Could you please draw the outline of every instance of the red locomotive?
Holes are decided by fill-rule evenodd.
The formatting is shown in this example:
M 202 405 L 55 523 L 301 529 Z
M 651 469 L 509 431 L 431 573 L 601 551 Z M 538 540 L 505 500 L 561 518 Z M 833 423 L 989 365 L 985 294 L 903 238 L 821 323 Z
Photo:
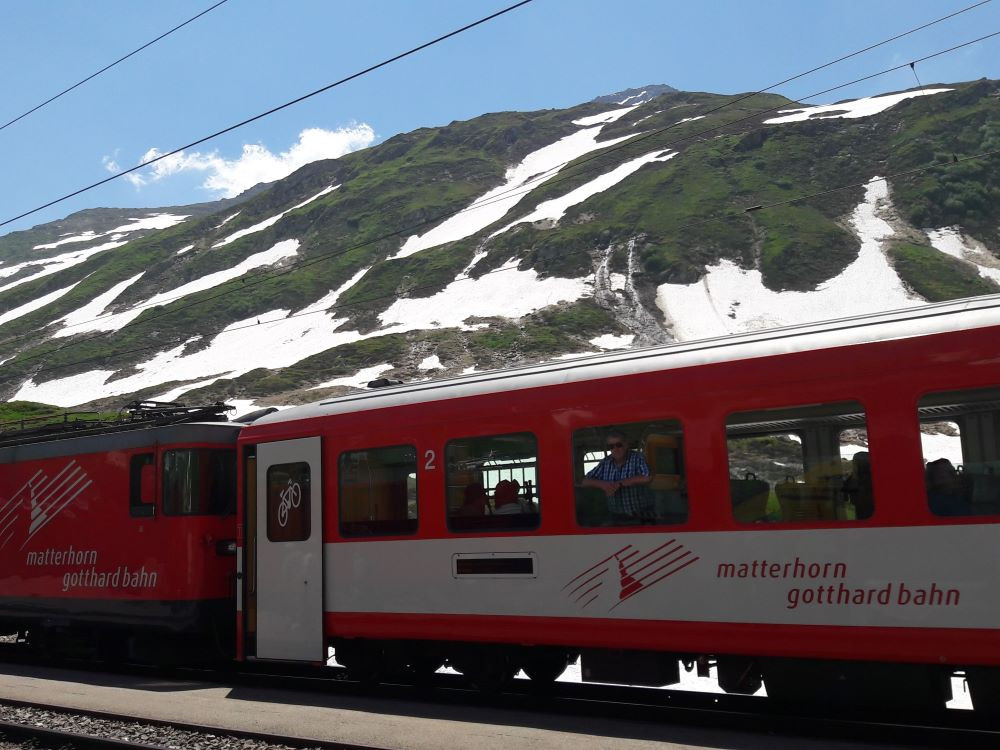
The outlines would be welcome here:
M 219 408 L 191 409 L 146 403 L 135 405 L 126 419 L 105 423 L 87 419 L 17 431 L 0 437 L 0 632 L 29 632 L 35 645 L 56 651 L 71 651 L 96 645 L 104 655 L 131 658 L 161 658 L 173 646 L 195 654 L 232 645 L 232 613 L 235 585 L 236 439 L 240 426 L 219 421 Z
M 236 659 L 324 662 L 329 646 L 353 675 L 366 680 L 403 672 L 417 678 L 447 662 L 481 686 L 498 686 L 522 668 L 533 680 L 552 681 L 579 654 L 584 680 L 656 685 L 676 683 L 680 663 L 717 663 L 720 685 L 729 692 L 752 693 L 763 683 L 774 699 L 939 707 L 950 697 L 950 675 L 965 671 L 977 710 L 1000 706 L 1000 597 L 995 593 L 1000 535 L 1000 298 L 983 298 L 905 311 L 372 390 L 261 417 L 251 424 L 179 425 L 163 429 L 200 431 L 118 448 L 107 436 L 77 438 L 1 450 L 0 546 L 8 532 L 2 514 L 14 507 L 20 524 L 0 555 L 0 625 L 53 633 L 57 623 L 166 627 L 172 607 L 204 612 L 225 599 L 235 563 Z M 194 447 L 212 454 L 180 482 L 214 498 L 237 466 L 236 515 L 171 515 L 170 453 Z M 54 476 L 75 458 L 94 482 L 33 537 L 27 495 L 16 495 L 38 470 Z M 96 600 L 91 578 L 65 578 L 80 568 L 106 573 L 127 567 L 135 588 L 107 587 L 104 620 L 77 617 Z M 151 516 L 133 520 L 127 510 L 143 478 L 130 465 L 142 451 L 155 457 Z M 235 560 L 220 545 L 235 533 L 239 546 Z M 59 458 L 21 455 L 44 445 Z M 96 554 L 96 563 L 76 564 L 80 551 Z M 149 609 L 148 621 L 131 614 L 140 602 Z M 54 561 L 72 548 L 72 563 Z

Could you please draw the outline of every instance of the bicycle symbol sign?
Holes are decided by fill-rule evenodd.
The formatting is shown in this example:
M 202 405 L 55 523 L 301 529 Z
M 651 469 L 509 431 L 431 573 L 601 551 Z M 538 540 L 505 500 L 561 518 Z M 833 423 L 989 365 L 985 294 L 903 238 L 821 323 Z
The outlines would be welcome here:
M 290 509 L 300 507 L 301 501 L 301 489 L 300 484 L 289 478 L 287 487 L 280 492 L 280 500 L 278 510 L 278 525 L 283 528 L 286 526 Z

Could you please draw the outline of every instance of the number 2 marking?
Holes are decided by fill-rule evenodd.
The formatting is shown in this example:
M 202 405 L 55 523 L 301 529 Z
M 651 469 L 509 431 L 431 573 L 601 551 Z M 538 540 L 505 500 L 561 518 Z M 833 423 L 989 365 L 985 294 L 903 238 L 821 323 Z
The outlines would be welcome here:
M 435 470 L 436 468 L 435 462 L 436 458 L 436 454 L 434 450 L 429 449 L 425 451 L 425 470 Z

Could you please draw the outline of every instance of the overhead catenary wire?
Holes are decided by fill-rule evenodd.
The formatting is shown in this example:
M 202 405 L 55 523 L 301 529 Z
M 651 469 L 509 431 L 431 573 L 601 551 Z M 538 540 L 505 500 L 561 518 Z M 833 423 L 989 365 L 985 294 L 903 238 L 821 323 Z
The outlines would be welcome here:
M 384 67 L 511 12 L 534 1 L 532 0 L 521 0 L 516 3 L 422 44 L 291 100 L 165 153 L 158 155 L 130 168 L 117 173 L 48 202 L 42 205 L 0 222 L 1 227 L 40 211 L 165 159 L 176 155 L 185 150 L 202 144 L 332 89 Z
M 1000 155 L 1000 148 L 943 163 L 933 163 L 921 167 L 889 174 L 862 182 L 852 183 L 783 200 L 755 206 L 745 209 L 737 209 L 698 221 L 680 225 L 676 229 L 689 229 L 720 221 L 725 221 L 744 217 L 747 211 L 762 211 L 781 206 L 809 200 L 821 196 L 865 186 L 876 180 L 888 180 L 928 171 L 936 168 L 949 169 L 961 163 Z M 334 310 L 355 309 L 371 303 L 389 299 L 398 299 L 398 294 L 387 293 L 345 303 L 335 304 L 326 309 L 295 313 L 263 323 L 257 322 L 228 327 L 217 335 L 249 329 L 264 325 L 277 326 L 289 320 L 312 315 L 329 313 Z M 191 334 L 149 345 L 116 352 L 116 356 L 124 356 L 152 350 L 162 350 L 165 346 L 185 344 L 192 339 Z M 32 379 L 36 375 L 107 360 L 105 355 L 96 356 L 36 369 L 30 373 Z M 493 269 L 474 277 L 467 276 L 461 279 L 453 279 L 451 284 L 478 280 L 484 276 L 516 270 L 515 266 Z M 441 287 L 440 282 L 410 288 L 410 292 L 426 291 Z M 49 356 L 58 349 L 22 358 L 19 362 L 27 362 Z M 0 382 L 8 378 L 0 377 Z M 387 330 L 384 335 L 393 333 Z
M 30 115 L 114 67 L 203 16 L 229 1 L 227 0 L 220 0 L 204 10 L 116 60 L 97 71 L 68 87 L 37 105 L 8 121 L 0 126 L 1 131 Z
M 307 267 L 333 259 L 386 240 L 408 235 L 419 229 L 463 213 L 479 209 L 513 196 L 529 194 L 538 182 L 547 178 L 541 176 L 529 180 L 517 187 L 494 196 L 486 201 L 478 201 L 461 209 L 441 214 L 345 248 L 281 267 L 243 275 L 220 284 L 224 291 L 166 310 L 158 315 L 148 316 L 138 323 L 145 324 L 207 302 L 224 297 L 232 292 L 227 287 L 250 288 Z M 676 127 L 675 123 L 658 130 L 636 136 L 591 156 L 575 160 L 574 168 L 578 171 L 548 179 L 547 184 L 552 185 L 576 178 L 604 167 L 598 162 L 610 154 L 648 140 Z M 756 119 L 766 114 L 787 108 L 787 104 L 781 104 L 692 133 L 656 147 L 664 150 L 679 144 L 740 123 Z M 903 63 L 802 97 L 802 102 L 908 67 L 912 63 Z M 919 58 L 916 62 L 922 62 L 997 36 L 1000 32 L 989 34 Z M 185 294 L 151 303 L 135 305 L 132 310 L 166 306 L 192 294 Z M 101 332 L 84 339 L 69 342 L 51 351 L 57 351 L 107 335 L 111 332 Z M 113 317 L 116 313 L 108 313 L 92 319 L 71 324 L 63 329 L 86 325 Z M 743 96 L 707 111 L 715 112 L 747 97 Z M 3 340 L 0 345 L 4 345 L 25 339 L 27 335 Z M 543 173 L 548 174 L 571 163 L 565 162 Z M 677 229 L 704 225 L 705 220 L 684 226 Z M 757 210 L 759 205 L 742 209 L 743 213 Z

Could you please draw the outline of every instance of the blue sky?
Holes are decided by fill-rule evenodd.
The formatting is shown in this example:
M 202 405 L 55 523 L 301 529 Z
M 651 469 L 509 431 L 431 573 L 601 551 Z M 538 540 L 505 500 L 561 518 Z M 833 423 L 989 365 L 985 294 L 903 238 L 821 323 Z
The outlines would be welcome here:
M 729 93 L 755 90 L 968 5 L 975 0 L 764 0 L 754 3 L 731 0 L 535 0 L 531 4 L 465 34 L 201 146 L 156 174 L 144 173 L 140 180 L 121 179 L 1 228 L 0 234 L 60 218 L 82 208 L 176 205 L 215 199 L 276 175 L 302 161 L 358 148 L 418 127 L 439 125 L 493 111 L 568 107 L 607 93 L 651 83 L 666 83 L 681 89 Z M 167 151 L 308 92 L 499 9 L 514 0 L 369 0 L 363 3 L 326 0 L 232 0 L 39 111 L 0 132 L 0 222 L 109 175 L 117 167 L 132 167 L 153 149 Z M 0 0 L 0 125 L 211 5 L 214 0 L 48 0 Z M 1000 1 L 992 3 L 777 90 L 794 99 L 1000 30 Z M 917 66 L 922 84 L 1000 77 L 1000 36 Z M 915 79 L 907 69 L 810 101 L 822 103 L 914 87 Z

